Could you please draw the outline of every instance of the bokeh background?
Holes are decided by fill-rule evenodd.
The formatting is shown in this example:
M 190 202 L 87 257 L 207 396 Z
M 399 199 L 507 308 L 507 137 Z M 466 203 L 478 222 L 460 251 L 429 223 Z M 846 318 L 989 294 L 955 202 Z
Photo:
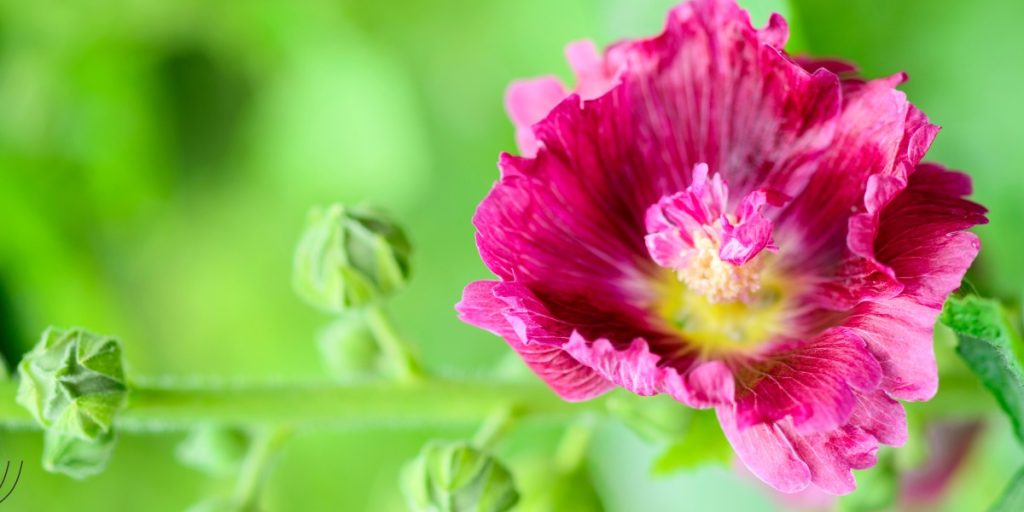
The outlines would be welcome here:
M 515 146 L 502 106 L 503 89 L 514 78 L 553 73 L 569 78 L 561 48 L 572 39 L 591 38 L 600 43 L 657 33 L 671 0 L 364 1 L 0 0 L 0 352 L 9 363 L 17 361 L 47 325 L 80 326 L 122 338 L 133 375 L 199 375 L 283 379 L 323 374 L 312 336 L 328 320 L 298 301 L 290 289 L 291 254 L 309 206 L 335 201 L 373 203 L 403 221 L 416 246 L 413 282 L 391 307 L 401 331 L 418 342 L 429 368 L 445 374 L 483 374 L 504 361 L 508 352 L 501 340 L 457 321 L 452 308 L 466 282 L 488 276 L 474 248 L 470 215 L 497 176 L 496 155 Z M 1021 99 L 1024 4 L 1018 1 L 893 0 L 745 0 L 758 25 L 774 10 L 786 14 L 795 33 L 790 50 L 852 59 L 869 78 L 909 71 L 905 91 L 943 130 L 928 156 L 974 175 L 977 199 L 992 209 L 991 224 L 978 230 L 984 243 L 973 281 L 985 293 L 1015 300 L 1024 289 L 1024 200 L 1024 103 Z M 173 455 L 179 434 L 124 435 L 107 472 L 83 483 L 41 471 L 39 433 L 0 432 L 0 459 L 26 460 L 26 472 L 5 507 L 10 510 L 182 510 L 203 497 L 232 486 L 180 466 Z M 402 510 L 396 473 L 427 438 L 465 436 L 468 431 L 376 429 L 367 431 L 303 433 L 289 443 L 267 484 L 267 510 Z M 607 510 L 771 510 L 780 506 L 757 482 L 721 465 L 659 478 L 649 474 L 650 461 L 658 449 L 612 421 L 602 426 L 587 462 Z M 990 422 L 941 502 L 928 510 L 982 510 L 993 501 L 1023 458 L 1001 418 Z M 559 429 L 541 424 L 517 433 L 508 456 L 526 461 L 551 449 Z

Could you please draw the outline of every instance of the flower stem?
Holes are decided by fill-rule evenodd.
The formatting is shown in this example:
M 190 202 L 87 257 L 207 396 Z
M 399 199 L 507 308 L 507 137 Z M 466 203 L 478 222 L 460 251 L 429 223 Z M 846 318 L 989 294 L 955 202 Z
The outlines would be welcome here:
M 488 450 L 493 449 L 494 445 L 516 424 L 521 415 L 519 407 L 509 406 L 502 406 L 495 410 L 486 420 L 474 436 L 473 443 L 477 448 Z
M 118 415 L 114 425 L 121 431 L 183 430 L 205 423 L 242 427 L 292 425 L 296 427 L 347 428 L 387 425 L 413 427 L 474 425 L 490 417 L 498 406 L 513 407 L 523 416 L 568 419 L 582 411 L 603 409 L 603 398 L 582 403 L 566 403 L 539 382 L 507 382 L 491 380 L 431 380 L 412 382 L 364 381 L 343 383 L 323 382 L 280 384 L 236 384 L 212 381 L 187 385 L 169 382 L 138 382 L 131 387 L 126 407 Z M 0 426 L 19 428 L 38 428 L 29 413 L 14 401 L 18 382 L 0 381 Z
M 256 433 L 242 466 L 234 493 L 234 502 L 240 510 L 259 510 L 258 503 L 260 492 L 269 470 L 272 466 L 273 459 L 293 431 L 290 427 L 281 426 L 264 429 Z
M 555 469 L 563 473 L 571 473 L 577 470 L 584 460 L 594 432 L 594 417 L 584 416 L 568 426 L 556 450 L 554 457 L 554 463 Z
M 426 376 L 423 367 L 410 344 L 405 341 L 396 331 L 385 313 L 379 305 L 370 305 L 363 311 L 364 317 L 386 359 L 390 364 L 395 377 L 402 381 L 414 381 L 421 380 Z

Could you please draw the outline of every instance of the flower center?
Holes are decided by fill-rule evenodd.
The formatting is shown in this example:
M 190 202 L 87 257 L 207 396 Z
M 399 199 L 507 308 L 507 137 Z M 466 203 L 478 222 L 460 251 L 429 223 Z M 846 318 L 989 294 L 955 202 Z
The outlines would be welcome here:
M 701 294 L 712 304 L 734 302 L 738 300 L 748 302 L 761 287 L 760 275 L 763 268 L 764 258 L 757 257 L 745 264 L 737 265 L 724 261 L 719 255 L 719 244 L 701 231 L 696 231 L 691 235 L 693 239 L 693 252 L 686 267 L 677 270 L 678 277 L 689 290 Z
M 770 270 L 771 254 L 777 249 L 772 240 L 772 222 L 761 213 L 767 205 L 781 205 L 782 197 L 768 190 L 757 190 L 746 195 L 733 213 L 727 213 L 728 187 L 719 174 L 709 178 L 707 165 L 699 164 L 694 168 L 692 183 L 686 190 L 664 197 L 648 209 L 645 220 L 648 233 L 645 239 L 651 257 L 659 265 L 674 272 L 675 278 L 665 282 L 656 313 L 688 341 L 687 350 L 698 349 L 703 353 L 720 353 L 757 345 L 778 333 L 783 302 L 782 283 Z

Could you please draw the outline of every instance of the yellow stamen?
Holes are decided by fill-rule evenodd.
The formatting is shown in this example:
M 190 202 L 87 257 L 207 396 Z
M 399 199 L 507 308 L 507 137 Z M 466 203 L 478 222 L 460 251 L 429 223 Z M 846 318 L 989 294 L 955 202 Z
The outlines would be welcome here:
M 719 256 L 718 243 L 701 231 L 696 231 L 693 235 L 695 253 L 690 259 L 686 267 L 678 271 L 679 278 L 690 290 L 704 296 L 708 302 L 715 304 L 749 300 L 761 287 L 761 274 L 763 267 L 763 258 L 757 257 L 745 265 L 737 266 L 722 260 Z

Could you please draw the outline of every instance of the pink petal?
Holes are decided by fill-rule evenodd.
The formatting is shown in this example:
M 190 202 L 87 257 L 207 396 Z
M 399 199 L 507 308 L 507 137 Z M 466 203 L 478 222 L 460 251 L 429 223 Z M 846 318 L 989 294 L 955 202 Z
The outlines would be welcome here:
M 511 309 L 506 302 L 496 297 L 494 293 L 494 287 L 509 285 L 494 281 L 475 281 L 466 287 L 462 300 L 456 307 L 461 320 L 490 331 L 502 337 L 522 358 L 527 365 L 558 394 L 566 400 L 575 401 L 590 399 L 609 390 L 612 384 L 590 369 L 582 365 L 559 347 L 541 343 L 523 336 L 530 331 L 521 324 L 515 329 L 508 318 Z
M 511 84 L 507 90 L 505 99 L 506 109 L 516 128 L 516 136 L 519 149 L 526 156 L 534 156 L 538 147 L 538 142 L 532 131 L 532 125 L 542 120 L 567 94 L 563 85 L 556 77 L 542 77 L 536 79 L 516 81 Z
M 745 466 L 760 479 L 780 492 L 791 493 L 802 491 L 810 485 L 811 471 L 807 464 L 798 456 L 781 428 L 772 423 L 754 425 L 744 429 L 739 429 L 736 424 L 735 411 L 729 406 L 716 408 L 719 421 L 728 440 Z
M 759 423 L 768 423 L 790 418 L 798 431 L 805 433 L 830 431 L 846 424 L 856 404 L 855 391 L 869 391 L 874 389 L 881 379 L 881 368 L 866 348 L 864 341 L 850 330 L 841 328 L 832 328 L 810 341 L 781 346 L 753 361 L 738 363 L 736 375 L 740 385 L 736 395 L 736 421 L 740 430 Z
M 634 339 L 627 347 L 617 348 L 605 338 L 590 342 L 578 333 L 574 332 L 564 349 L 581 363 L 591 368 L 606 379 L 637 394 L 647 396 L 664 393 L 692 407 L 705 408 L 731 402 L 733 393 L 733 381 L 731 373 L 725 366 L 717 362 L 702 363 L 683 373 L 671 366 L 662 365 L 661 357 L 652 352 L 647 342 L 641 338 Z

